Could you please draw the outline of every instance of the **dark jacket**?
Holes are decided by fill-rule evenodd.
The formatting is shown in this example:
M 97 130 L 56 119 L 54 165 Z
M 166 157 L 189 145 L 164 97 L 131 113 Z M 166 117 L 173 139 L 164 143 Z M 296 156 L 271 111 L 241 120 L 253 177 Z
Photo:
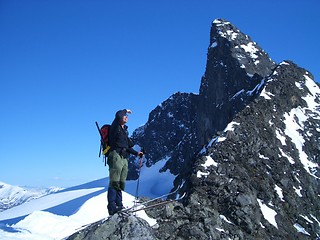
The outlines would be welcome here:
M 129 138 L 128 135 L 128 128 L 125 124 L 123 128 L 122 128 L 120 122 L 121 124 L 122 117 L 126 114 L 126 110 L 121 110 L 116 113 L 116 114 L 115 118 L 111 125 L 110 130 L 109 140 L 111 148 L 110 151 L 116 150 L 117 152 L 125 158 L 128 158 L 130 154 L 133 154 L 137 156 L 138 152 L 133 149 L 133 144 Z

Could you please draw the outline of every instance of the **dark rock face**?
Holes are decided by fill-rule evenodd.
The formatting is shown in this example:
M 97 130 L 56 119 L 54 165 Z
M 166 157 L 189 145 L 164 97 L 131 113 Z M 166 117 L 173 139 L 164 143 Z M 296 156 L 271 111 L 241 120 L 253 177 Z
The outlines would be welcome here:
M 229 237 L 236 236 L 240 239 L 317 239 L 320 235 L 320 227 L 319 223 L 320 213 L 319 195 L 320 191 L 319 182 L 320 176 L 319 172 L 320 140 L 319 132 L 320 120 L 320 93 L 319 88 L 311 79 L 311 75 L 304 69 L 300 68 L 291 62 L 282 62 L 269 77 L 264 80 L 264 89 L 260 96 L 246 106 L 244 110 L 237 114 L 228 127 L 235 129 L 223 132 L 205 152 L 203 156 L 196 159 L 193 170 L 185 179 L 189 179 L 185 188 L 190 194 L 186 203 L 189 208 L 196 203 L 191 199 L 197 199 L 201 206 L 210 207 L 231 222 L 226 226 L 226 221 L 218 227 L 230 231 Z M 212 164 L 207 168 L 203 165 L 209 158 Z M 289 125 L 289 118 L 295 119 L 296 125 Z M 213 235 L 204 229 L 208 240 Z M 297 143 L 297 139 L 305 141 L 302 147 Z
M 254 42 L 229 22 L 217 19 L 213 22 L 210 35 L 210 44 L 208 49 L 206 71 L 201 81 L 200 92 L 200 101 L 197 110 L 197 133 L 200 144 L 204 144 L 211 139 L 216 132 L 223 130 L 226 125 L 231 121 L 235 114 L 242 110 L 246 104 L 252 100 L 256 95 L 253 91 L 251 95 L 246 92 L 252 91 L 262 79 L 270 74 L 275 66 L 275 64 L 263 50 Z
M 185 163 L 185 156 L 192 157 L 197 148 L 194 129 L 195 128 L 194 117 L 196 113 L 196 105 L 198 96 L 194 94 L 180 93 L 176 93 L 153 110 L 149 115 L 148 123 L 133 132 L 133 139 L 138 145 L 143 146 L 147 156 L 147 166 L 150 166 L 162 159 L 167 159 L 167 163 L 163 170 L 164 171 L 169 168 L 172 173 L 177 174 L 181 171 Z M 129 179 L 134 179 L 136 175 L 134 173 L 135 171 L 131 169 Z

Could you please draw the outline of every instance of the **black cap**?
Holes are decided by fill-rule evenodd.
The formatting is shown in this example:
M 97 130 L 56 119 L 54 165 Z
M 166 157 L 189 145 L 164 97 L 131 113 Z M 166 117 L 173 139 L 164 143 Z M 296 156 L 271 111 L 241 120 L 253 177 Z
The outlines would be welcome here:
M 133 112 L 129 109 L 122 109 L 124 110 L 120 110 L 116 112 L 115 117 L 119 119 L 120 121 L 126 114 L 130 114 Z

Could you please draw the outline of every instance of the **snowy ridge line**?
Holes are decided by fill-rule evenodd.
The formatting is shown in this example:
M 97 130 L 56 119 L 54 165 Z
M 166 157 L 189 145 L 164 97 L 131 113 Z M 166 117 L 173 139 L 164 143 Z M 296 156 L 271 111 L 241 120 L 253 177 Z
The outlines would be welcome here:
M 0 213 L 0 221 L 5 221 L 5 220 L 17 218 L 30 215 L 35 211 L 44 211 L 47 209 L 58 206 L 68 201 L 73 200 L 76 196 L 76 198 L 83 197 L 89 194 L 93 194 L 96 192 L 102 191 L 105 188 L 97 187 L 98 188 L 84 189 L 79 189 L 71 191 L 62 192 L 58 192 L 53 194 L 46 195 L 40 198 L 34 199 L 33 201 L 25 202 L 25 203 L 6 210 Z

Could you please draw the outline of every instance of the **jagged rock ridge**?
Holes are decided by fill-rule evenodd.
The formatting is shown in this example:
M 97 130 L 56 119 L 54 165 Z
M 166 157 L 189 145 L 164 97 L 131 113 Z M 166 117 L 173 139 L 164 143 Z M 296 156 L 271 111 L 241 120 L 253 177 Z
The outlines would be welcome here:
M 320 239 L 320 189 L 319 185 L 320 139 L 320 87 L 314 82 L 312 74 L 290 61 L 284 61 L 279 64 L 274 63 L 260 47 L 228 21 L 217 19 L 212 24 L 206 69 L 201 81 L 199 95 L 182 93 L 175 94 L 165 101 L 150 113 L 147 124 L 134 132 L 133 137 L 148 152 L 148 165 L 162 159 L 167 159 L 167 163 L 162 170 L 168 169 L 177 176 L 175 186 L 183 184 L 179 194 L 187 193 L 183 203 L 174 203 L 147 213 L 158 220 L 158 224 L 152 231 L 156 239 L 316 239 Z
M 229 231 L 228 236 L 236 236 L 241 239 L 317 239 L 320 235 L 319 171 L 320 141 L 319 129 L 320 125 L 320 90 L 307 71 L 290 62 L 286 61 L 277 66 L 273 74 L 262 81 L 263 90 L 260 95 L 236 116 L 222 135 L 212 140 L 204 154 L 196 160 L 193 170 L 185 178 L 188 182 L 186 188 L 190 194 L 187 205 L 196 205 L 205 206 L 200 210 L 203 214 L 207 214 L 205 207 L 209 206 L 216 211 L 226 220 L 218 227 Z

